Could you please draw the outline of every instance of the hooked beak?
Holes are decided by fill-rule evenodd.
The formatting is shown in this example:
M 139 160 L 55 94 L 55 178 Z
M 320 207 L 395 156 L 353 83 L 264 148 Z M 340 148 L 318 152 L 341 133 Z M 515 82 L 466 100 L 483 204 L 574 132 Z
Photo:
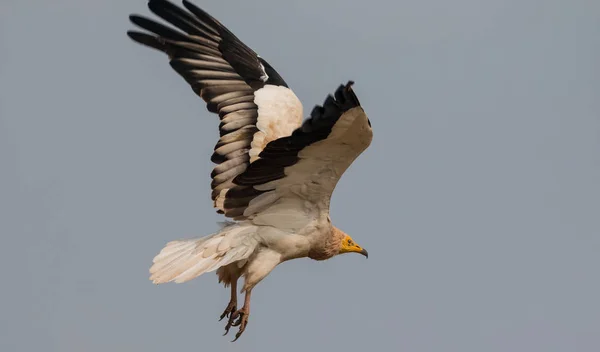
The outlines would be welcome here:
M 363 255 L 367 258 L 368 258 L 368 254 L 367 250 L 363 248 L 359 253 Z

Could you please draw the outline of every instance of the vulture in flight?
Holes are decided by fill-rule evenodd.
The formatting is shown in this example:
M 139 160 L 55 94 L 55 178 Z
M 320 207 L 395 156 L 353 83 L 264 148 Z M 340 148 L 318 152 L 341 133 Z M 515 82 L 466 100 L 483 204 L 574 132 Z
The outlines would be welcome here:
M 212 201 L 217 211 L 232 219 L 216 233 L 203 237 L 169 242 L 154 259 L 150 271 L 152 281 L 157 284 L 171 282 L 181 283 L 215 270 L 220 282 L 231 289 L 231 299 L 220 319 L 227 317 L 226 334 L 232 326 L 240 327 L 233 341 L 238 339 L 247 327 L 252 289 L 279 264 L 292 259 L 307 257 L 316 260 L 324 260 L 343 253 L 359 253 L 367 257 L 367 252 L 348 235 L 333 225 L 329 214 L 330 198 L 335 187 L 343 173 L 370 144 L 372 139 L 371 125 L 352 88 L 353 81 L 341 86 L 320 105 L 316 106 L 304 122 L 302 104 L 284 80 L 268 62 L 243 43 L 220 22 L 187 0 L 183 0 L 184 9 L 164 0 L 150 0 L 147 5 L 153 13 L 173 26 L 167 26 L 140 15 L 130 15 L 131 22 L 146 31 L 128 31 L 128 36 L 136 42 L 167 54 L 172 68 L 187 81 L 195 93 L 206 102 L 208 111 L 219 115 L 219 138 L 211 158 L 216 165 L 211 174 Z M 238 281 L 242 276 L 244 280 L 240 293 L 245 293 L 243 306 L 238 309 Z

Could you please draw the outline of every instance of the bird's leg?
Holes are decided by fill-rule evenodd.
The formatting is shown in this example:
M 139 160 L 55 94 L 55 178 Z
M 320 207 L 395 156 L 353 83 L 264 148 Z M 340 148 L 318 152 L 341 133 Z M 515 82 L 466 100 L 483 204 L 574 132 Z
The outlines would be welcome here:
M 222 320 L 225 316 L 229 317 L 231 313 L 233 313 L 237 308 L 237 292 L 236 294 L 237 286 L 237 280 L 231 283 L 231 297 L 229 302 L 228 305 L 225 310 L 221 315 L 219 320 Z
M 231 282 L 231 296 L 230 301 L 227 306 L 225 310 L 220 317 L 220 322 L 224 317 L 228 317 L 228 323 L 226 324 L 225 331 L 225 336 L 229 331 L 234 322 L 233 314 L 237 309 L 237 278 Z
M 231 342 L 235 342 L 244 332 L 247 325 L 250 311 L 250 305 L 251 289 L 247 289 L 245 296 L 244 305 L 241 309 L 236 311 L 231 315 L 231 319 L 239 318 L 233 324 L 233 326 L 239 326 L 239 330 L 236 334 L 235 339 Z

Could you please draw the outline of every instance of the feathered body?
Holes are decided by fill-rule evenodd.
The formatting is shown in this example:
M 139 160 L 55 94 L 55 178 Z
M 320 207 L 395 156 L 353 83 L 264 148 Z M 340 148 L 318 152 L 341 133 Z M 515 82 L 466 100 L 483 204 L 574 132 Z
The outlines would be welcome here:
M 177 28 L 173 29 L 141 16 L 130 15 L 132 22 L 151 33 L 129 31 L 129 36 L 137 42 L 167 53 L 172 66 L 207 104 L 208 110 L 218 114 L 221 121 L 219 127 L 220 136 L 211 159 L 216 165 L 211 175 L 212 200 L 217 211 L 237 221 L 226 225 L 217 233 L 201 238 L 169 242 L 155 258 L 150 270 L 153 283 L 184 282 L 216 269 L 219 281 L 232 288 L 231 302 L 222 316 L 230 315 L 226 329 L 236 325 L 234 318 L 239 317 L 240 330 L 236 338 L 243 332 L 247 323 L 251 290 L 279 264 L 288 260 L 306 257 L 317 260 L 324 260 L 341 253 L 352 252 L 367 253 L 346 234 L 332 225 L 329 215 L 330 198 L 339 179 L 349 166 L 370 145 L 372 134 L 370 123 L 351 87 L 353 82 L 340 86 L 333 95 L 328 96 L 322 106 L 316 106 L 303 123 L 303 106 L 278 73 L 262 58 L 244 44 L 218 21 L 188 1 L 183 1 L 186 11 L 164 0 L 149 0 L 150 10 Z M 236 284 L 240 277 L 244 278 L 245 303 L 243 309 L 237 310 Z

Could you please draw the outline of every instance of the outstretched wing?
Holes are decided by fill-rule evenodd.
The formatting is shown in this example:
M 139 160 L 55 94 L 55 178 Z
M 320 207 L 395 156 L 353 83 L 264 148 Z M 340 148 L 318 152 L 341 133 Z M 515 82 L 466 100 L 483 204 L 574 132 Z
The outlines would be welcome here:
M 302 123 L 302 105 L 278 73 L 263 59 L 243 43 L 216 19 L 186 0 L 182 2 L 187 11 L 165 0 L 150 0 L 147 5 L 153 13 L 173 25 L 175 29 L 138 15 L 131 15 L 130 20 L 136 25 L 150 32 L 129 31 L 128 35 L 136 42 L 167 53 L 171 66 L 189 83 L 196 94 L 206 101 L 208 110 L 219 115 L 221 122 L 219 126 L 220 137 L 210 160 L 217 164 L 211 175 L 212 200 L 216 200 L 221 193 L 234 186 L 233 179 L 245 171 L 250 163 L 254 161 L 267 143 L 280 137 L 287 136 Z M 219 212 L 225 212 L 227 216 L 236 216 L 236 213 L 227 212 L 215 203 Z
M 352 89 L 353 81 L 337 89 L 334 96 L 328 96 L 323 105 L 314 108 L 309 119 L 291 134 L 268 143 L 259 155 L 259 159 L 250 164 L 246 171 L 239 175 L 233 180 L 234 186 L 220 195 L 216 202 L 223 202 L 222 206 L 226 214 L 233 211 L 241 217 L 250 218 L 257 224 L 269 224 L 279 228 L 299 229 L 306 225 L 313 215 L 305 216 L 310 213 L 316 216 L 328 210 L 331 195 L 341 176 L 356 158 L 370 145 L 372 138 L 371 124 Z

